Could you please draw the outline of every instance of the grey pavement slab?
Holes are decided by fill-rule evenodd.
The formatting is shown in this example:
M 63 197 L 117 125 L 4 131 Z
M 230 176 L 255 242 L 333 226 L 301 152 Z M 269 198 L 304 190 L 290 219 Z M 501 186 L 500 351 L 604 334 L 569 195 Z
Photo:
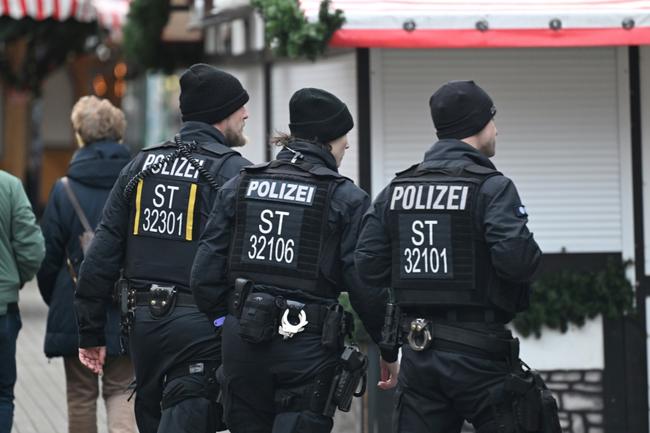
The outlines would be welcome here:
M 47 359 L 42 351 L 46 325 L 47 307 L 40 297 L 35 281 L 31 281 L 21 290 L 19 306 L 23 325 L 18 337 L 17 346 L 17 375 L 14 423 L 12 433 L 67 433 L 67 416 L 65 382 L 65 375 L 61 358 Z M 102 402 L 98 400 L 98 433 L 107 433 L 105 409 Z

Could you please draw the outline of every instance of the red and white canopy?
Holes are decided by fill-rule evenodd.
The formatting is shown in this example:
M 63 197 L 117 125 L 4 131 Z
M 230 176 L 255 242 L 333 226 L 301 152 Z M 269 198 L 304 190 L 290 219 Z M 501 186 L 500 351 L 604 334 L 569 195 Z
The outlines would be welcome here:
M 97 11 L 99 24 L 110 31 L 115 36 L 121 34 L 121 29 L 126 22 L 127 14 L 129 10 L 130 0 L 92 0 L 93 3 Z
M 93 5 L 91 0 L 0 0 L 0 16 L 8 16 L 15 19 L 21 19 L 26 17 L 30 17 L 36 20 L 44 20 L 50 18 L 60 21 L 66 20 L 70 18 L 83 22 L 89 22 L 95 20 L 97 16 L 96 10 Z
M 61 22 L 71 18 L 81 22 L 91 22 L 98 19 L 100 25 L 108 29 L 112 32 L 119 32 L 125 21 L 129 6 L 130 0 L 0 0 L 0 16 L 8 16 L 15 19 L 29 17 L 39 21 L 51 18 Z
M 635 45 L 650 44 L 650 1 L 616 0 L 392 0 L 385 1 L 366 0 L 332 0 L 332 7 L 343 9 L 347 22 L 333 37 L 330 45 L 346 47 L 440 48 L 488 47 L 533 47 Z M 317 20 L 320 0 L 299 0 L 308 20 Z

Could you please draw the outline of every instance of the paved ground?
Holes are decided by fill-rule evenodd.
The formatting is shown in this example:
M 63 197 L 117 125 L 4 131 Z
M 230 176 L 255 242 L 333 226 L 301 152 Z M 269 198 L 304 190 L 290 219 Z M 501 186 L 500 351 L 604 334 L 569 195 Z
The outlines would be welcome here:
M 17 349 L 18 378 L 15 390 L 16 398 L 16 408 L 12 433 L 67 433 L 67 418 L 64 369 L 61 358 L 47 359 L 42 351 L 46 322 L 47 308 L 41 299 L 35 282 L 30 282 L 21 292 L 20 307 L 23 325 L 18 338 Z M 350 413 L 337 413 L 333 433 L 356 433 L 360 431 L 360 419 L 362 408 L 359 399 L 354 399 L 355 403 Z M 104 405 L 98 401 L 98 433 L 107 433 Z
M 64 369 L 61 358 L 47 359 L 42 351 L 46 322 L 47 308 L 40 297 L 35 282 L 30 282 L 21 292 L 20 307 L 23 325 L 18 337 L 17 348 L 17 358 L 18 378 L 15 390 L 16 397 L 13 433 L 67 433 L 67 418 Z M 98 413 L 99 433 L 107 433 L 104 405 L 98 402 Z

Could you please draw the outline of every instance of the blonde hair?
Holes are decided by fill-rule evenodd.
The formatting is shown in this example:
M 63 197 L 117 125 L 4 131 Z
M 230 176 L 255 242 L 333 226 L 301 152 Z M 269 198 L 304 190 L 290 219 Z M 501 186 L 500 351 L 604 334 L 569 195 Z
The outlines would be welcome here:
M 94 96 L 83 96 L 77 102 L 72 109 L 71 120 L 74 131 L 85 144 L 89 144 L 101 140 L 113 140 L 118 141 L 122 139 L 126 126 L 126 121 L 124 113 L 118 108 L 113 105 L 106 99 L 101 99 Z
M 274 136 L 270 139 L 270 143 L 272 146 L 283 147 L 290 145 L 295 141 L 298 140 L 305 142 L 307 142 L 320 147 L 327 151 L 331 151 L 332 147 L 330 143 L 322 143 L 318 141 L 305 139 L 301 138 L 297 138 L 289 134 L 282 132 L 276 131 Z

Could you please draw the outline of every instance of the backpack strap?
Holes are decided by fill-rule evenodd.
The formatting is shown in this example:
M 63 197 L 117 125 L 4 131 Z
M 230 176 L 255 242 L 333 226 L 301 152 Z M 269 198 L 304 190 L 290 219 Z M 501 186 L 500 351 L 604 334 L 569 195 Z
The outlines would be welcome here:
M 76 214 L 80 221 L 85 231 L 94 232 L 85 214 L 82 209 L 78 200 L 72 189 L 67 176 L 60 179 L 63 185 L 66 193 L 74 209 Z

